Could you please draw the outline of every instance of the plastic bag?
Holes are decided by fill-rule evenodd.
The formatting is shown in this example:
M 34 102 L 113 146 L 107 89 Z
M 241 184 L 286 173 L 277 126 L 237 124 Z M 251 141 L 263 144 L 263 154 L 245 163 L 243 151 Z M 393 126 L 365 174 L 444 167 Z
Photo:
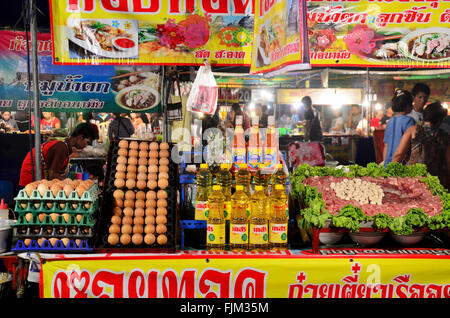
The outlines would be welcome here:
M 197 112 L 199 112 L 210 115 L 214 114 L 216 110 L 218 98 L 218 88 L 213 74 L 209 65 L 210 64 L 200 66 L 197 75 L 191 89 L 187 102 L 187 110 Z

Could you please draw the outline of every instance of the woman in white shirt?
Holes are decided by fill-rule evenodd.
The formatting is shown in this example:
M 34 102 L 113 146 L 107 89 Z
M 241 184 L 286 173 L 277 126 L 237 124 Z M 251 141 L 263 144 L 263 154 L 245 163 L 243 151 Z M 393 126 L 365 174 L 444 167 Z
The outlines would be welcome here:
M 333 113 L 334 117 L 331 123 L 330 130 L 329 128 L 329 133 L 343 133 L 345 130 L 344 119 L 341 113 L 341 109 L 337 109 L 333 111 Z

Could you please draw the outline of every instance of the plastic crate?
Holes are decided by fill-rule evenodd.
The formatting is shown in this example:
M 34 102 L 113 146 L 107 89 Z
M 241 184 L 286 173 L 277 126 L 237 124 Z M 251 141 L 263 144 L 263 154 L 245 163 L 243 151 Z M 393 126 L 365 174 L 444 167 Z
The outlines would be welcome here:
M 86 252 L 90 252 L 94 250 L 89 244 L 87 240 L 81 240 L 81 244 L 77 245 L 74 240 L 70 240 L 66 247 L 61 240 L 56 241 L 55 245 L 52 245 L 49 240 L 44 240 L 43 244 L 40 246 L 36 240 L 32 239 L 28 246 L 24 244 L 24 240 L 18 240 L 14 248 L 11 249 L 12 251 L 17 252 L 23 252 L 27 251 L 38 252 L 63 253 Z

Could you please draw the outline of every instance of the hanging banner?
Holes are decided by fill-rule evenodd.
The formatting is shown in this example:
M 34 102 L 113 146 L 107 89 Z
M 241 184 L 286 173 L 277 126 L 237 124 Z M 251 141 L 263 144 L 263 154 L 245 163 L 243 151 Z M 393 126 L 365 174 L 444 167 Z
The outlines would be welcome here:
M 450 64 L 450 0 L 408 0 L 376 1 L 371 0 L 339 1 L 308 0 L 308 31 L 310 47 L 311 65 L 325 67 L 341 66 L 370 67 L 433 68 L 448 68 Z
M 309 60 L 306 31 L 306 0 L 254 0 L 255 6 L 254 37 L 252 53 L 252 61 L 250 73 L 265 73 L 268 75 L 277 75 L 288 71 L 310 69 Z
M 160 102 L 161 66 L 108 66 L 88 65 L 74 66 L 53 65 L 51 35 L 47 33 L 38 33 L 38 59 L 39 73 L 40 107 L 41 111 L 60 112 L 109 112 L 113 113 L 122 112 L 160 112 Z M 34 105 L 33 94 L 33 85 L 29 85 L 27 71 L 27 46 L 25 32 L 0 31 L 0 111 L 23 111 Z M 32 70 L 32 61 L 30 61 L 30 70 Z M 31 100 L 27 99 L 30 92 Z
M 50 0 L 51 24 L 54 48 L 54 64 L 128 64 L 187 65 L 202 65 L 205 59 L 209 60 L 211 65 L 233 65 L 246 66 L 250 65 L 251 46 L 253 29 L 253 9 L 251 0 L 107 0 L 70 0 L 66 1 Z
M 296 255 L 289 251 L 260 254 L 226 252 L 218 254 L 211 254 L 205 251 L 175 254 L 115 256 L 110 254 L 104 257 L 98 256 L 82 258 L 45 260 L 42 265 L 41 276 L 41 296 L 47 298 L 88 298 L 92 297 L 105 298 L 446 298 L 450 297 L 450 259 L 447 250 L 400 250 L 397 255 L 387 250 L 373 250 L 362 250 L 356 255 L 344 253 L 340 256 Z

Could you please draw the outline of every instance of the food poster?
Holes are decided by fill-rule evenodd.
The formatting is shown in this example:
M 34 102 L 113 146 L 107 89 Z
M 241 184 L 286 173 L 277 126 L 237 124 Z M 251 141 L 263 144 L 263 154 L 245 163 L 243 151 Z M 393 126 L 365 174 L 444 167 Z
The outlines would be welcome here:
M 250 65 L 251 45 L 253 33 L 253 11 L 252 0 L 83 0 L 71 0 L 65 1 L 51 0 L 50 5 L 54 52 L 54 64 L 118 64 L 135 65 L 146 64 L 169 65 L 203 65 L 205 59 L 216 65 L 233 65 L 246 66 Z
M 38 56 L 40 100 L 40 107 L 41 111 L 62 112 L 137 112 L 141 111 L 150 112 L 160 112 L 161 96 L 161 67 L 148 65 L 140 66 L 84 65 L 53 65 L 52 60 L 52 45 L 50 33 L 38 33 Z M 33 94 L 33 85 L 28 85 L 27 64 L 27 53 L 25 32 L 0 31 L 0 111 L 22 111 L 27 110 L 30 105 L 34 105 Z M 30 61 L 30 70 L 32 70 L 32 61 Z
M 254 0 L 255 8 L 254 37 L 252 55 L 252 62 L 250 73 L 263 73 L 275 75 L 288 71 L 295 70 L 310 69 L 309 58 L 307 54 L 305 19 L 306 17 L 306 6 L 304 0 Z
M 323 1 L 309 0 L 307 17 L 311 62 L 312 66 L 344 66 L 367 67 L 397 67 L 420 68 L 448 68 L 450 64 L 450 0 L 433 0 L 429 1 L 415 0 L 400 0 L 383 2 L 367 0 L 327 2 Z
M 91 258 L 46 260 L 42 265 L 40 284 L 41 297 L 48 298 L 446 298 L 450 297 L 450 279 L 448 250 L 412 250 L 410 254 L 404 248 L 393 254 L 391 250 L 362 250 L 360 255 L 349 254 L 324 256 L 298 255 L 298 251 L 277 251 L 261 253 L 223 251 L 224 253 L 210 254 L 206 251 L 188 252 L 173 254 L 122 256 L 95 256 Z

